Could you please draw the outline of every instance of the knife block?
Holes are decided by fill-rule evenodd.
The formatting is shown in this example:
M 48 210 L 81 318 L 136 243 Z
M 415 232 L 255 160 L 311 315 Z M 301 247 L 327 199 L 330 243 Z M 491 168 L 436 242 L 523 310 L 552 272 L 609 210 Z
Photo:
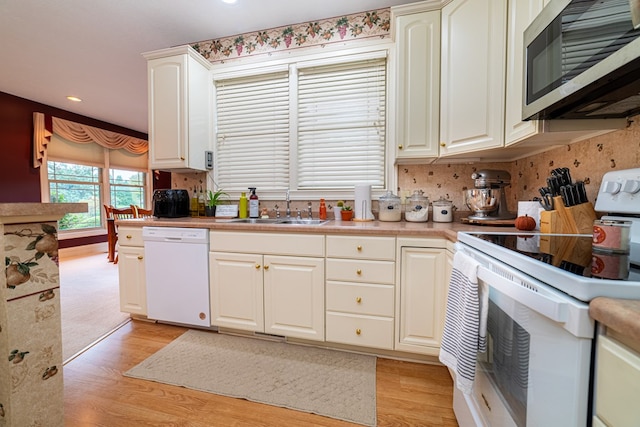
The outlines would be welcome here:
M 551 211 L 542 211 L 540 214 L 540 231 L 543 233 L 566 234 L 592 234 L 593 228 L 593 222 L 597 217 L 593 205 L 589 202 L 569 207 L 565 207 L 560 196 L 553 197 L 556 209 Z

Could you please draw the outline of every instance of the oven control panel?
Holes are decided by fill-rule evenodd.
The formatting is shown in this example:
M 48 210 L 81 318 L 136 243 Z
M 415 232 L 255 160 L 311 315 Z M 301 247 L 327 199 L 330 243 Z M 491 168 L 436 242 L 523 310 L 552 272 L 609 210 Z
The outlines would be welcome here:
M 595 205 L 595 210 L 602 213 L 611 213 L 640 215 L 640 168 L 607 172 L 604 176 L 598 193 Z

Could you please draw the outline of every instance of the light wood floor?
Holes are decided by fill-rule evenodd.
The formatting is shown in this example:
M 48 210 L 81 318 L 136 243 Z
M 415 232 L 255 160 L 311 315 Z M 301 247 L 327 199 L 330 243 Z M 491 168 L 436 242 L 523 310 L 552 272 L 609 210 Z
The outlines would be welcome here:
M 351 423 L 296 411 L 153 382 L 125 377 L 122 374 L 185 332 L 184 328 L 133 320 L 64 366 L 65 402 L 65 427 L 116 426 L 186 426 L 190 427 L 241 426 L 317 426 L 332 427 L 357 426 Z M 377 408 L 378 426 L 457 426 L 452 408 L 452 381 L 445 367 L 382 359 L 378 358 L 377 366 Z

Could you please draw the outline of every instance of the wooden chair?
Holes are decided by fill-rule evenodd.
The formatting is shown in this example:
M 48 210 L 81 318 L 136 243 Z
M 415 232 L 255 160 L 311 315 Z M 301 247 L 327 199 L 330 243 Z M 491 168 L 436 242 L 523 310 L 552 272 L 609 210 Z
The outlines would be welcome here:
M 120 219 L 127 219 L 136 218 L 134 209 L 130 208 L 121 208 L 123 209 L 115 208 L 111 208 L 111 213 L 114 221 Z M 117 230 L 117 226 L 114 226 L 115 237 L 114 246 L 118 238 Z M 113 262 L 116 264 L 118 263 L 118 255 L 116 254 Z
M 152 210 L 150 209 L 146 209 L 139 207 L 136 205 L 131 205 L 131 209 L 132 208 L 134 212 L 135 218 L 142 218 L 154 216 L 152 214 Z
M 114 262 L 115 258 L 115 248 L 117 239 L 117 235 L 115 226 L 115 222 L 112 211 L 114 206 L 104 204 L 107 233 L 108 253 L 108 262 Z

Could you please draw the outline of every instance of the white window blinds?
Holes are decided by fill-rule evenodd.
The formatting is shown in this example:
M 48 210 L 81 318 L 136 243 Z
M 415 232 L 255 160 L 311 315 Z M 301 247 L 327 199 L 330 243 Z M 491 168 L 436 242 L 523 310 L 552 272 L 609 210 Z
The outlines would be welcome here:
M 370 60 L 326 66 L 299 69 L 298 84 L 297 182 L 297 189 L 329 189 L 352 188 L 356 183 L 368 182 L 375 188 L 384 188 L 386 94 L 386 58 Z
M 246 191 L 248 187 L 258 187 L 261 191 L 306 190 L 337 190 L 352 189 L 356 183 L 368 182 L 375 188 L 385 189 L 386 97 L 386 55 L 376 54 L 357 58 L 340 58 L 340 62 L 328 60 L 291 64 L 289 71 L 269 72 L 259 75 L 222 78 L 216 82 L 217 143 L 216 182 L 224 191 Z
M 216 81 L 217 123 L 217 184 L 226 191 L 246 191 L 248 187 L 259 187 L 263 189 L 286 189 L 289 185 L 289 84 L 288 71 L 276 73 Z

